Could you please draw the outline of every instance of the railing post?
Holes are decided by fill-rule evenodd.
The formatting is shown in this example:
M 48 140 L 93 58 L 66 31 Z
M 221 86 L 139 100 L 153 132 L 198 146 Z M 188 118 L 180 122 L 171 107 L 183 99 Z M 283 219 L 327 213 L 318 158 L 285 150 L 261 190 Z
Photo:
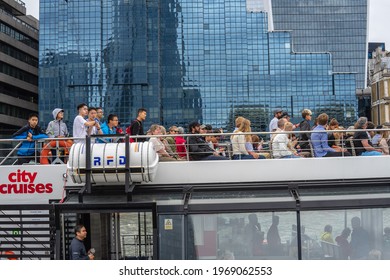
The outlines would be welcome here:
M 91 153 L 91 137 L 87 135 L 86 138 L 86 163 L 85 161 L 86 167 L 86 191 L 89 195 L 91 192 Z

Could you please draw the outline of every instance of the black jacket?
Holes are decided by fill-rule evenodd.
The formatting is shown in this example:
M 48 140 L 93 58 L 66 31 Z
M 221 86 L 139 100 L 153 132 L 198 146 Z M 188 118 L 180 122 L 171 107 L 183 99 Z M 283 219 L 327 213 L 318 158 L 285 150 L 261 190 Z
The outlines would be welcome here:
M 193 136 L 189 136 L 187 140 L 189 154 L 192 160 L 200 160 L 208 156 L 213 155 L 214 151 L 205 141 L 200 135 L 196 134 Z
M 301 120 L 300 127 L 300 131 L 310 131 L 311 129 L 311 127 L 309 121 L 305 120 L 303 120 L 302 122 Z M 300 136 L 300 140 L 302 141 L 306 141 L 310 139 L 311 137 L 310 138 L 310 133 L 301 133 Z

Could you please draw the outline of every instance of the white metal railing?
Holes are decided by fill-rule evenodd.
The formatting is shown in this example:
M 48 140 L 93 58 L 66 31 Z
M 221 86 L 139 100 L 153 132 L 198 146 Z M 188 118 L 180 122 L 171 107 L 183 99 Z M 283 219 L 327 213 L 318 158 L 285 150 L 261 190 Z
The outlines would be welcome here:
M 192 160 L 192 156 L 196 156 L 196 152 L 192 150 L 191 145 L 188 141 L 189 137 L 202 137 L 201 142 L 195 145 L 209 145 L 209 154 L 218 155 L 227 159 L 232 159 L 235 151 L 231 141 L 231 137 L 236 136 L 236 133 L 206 133 L 204 134 L 180 134 L 129 136 L 135 140 L 142 138 L 148 140 L 155 138 L 162 140 L 167 153 L 172 157 L 182 160 Z M 78 138 L 71 137 L 67 138 L 50 138 L 35 140 L 35 144 L 34 153 L 29 156 L 31 159 L 30 163 L 37 164 L 42 162 L 41 151 L 46 148 L 52 151 L 49 154 L 51 164 L 62 163 L 66 163 L 67 156 L 70 145 L 67 147 L 61 147 L 58 143 L 65 141 L 86 140 L 82 138 Z M 273 158 L 276 151 L 271 140 L 273 135 L 282 134 L 293 135 L 297 138 L 296 143 L 301 144 L 299 135 L 305 133 L 313 134 L 313 131 L 276 131 L 274 132 L 252 132 L 242 133 L 242 135 L 256 135 L 262 137 L 263 142 L 250 144 L 262 144 L 262 149 L 258 149 L 254 148 L 249 154 L 253 153 L 261 154 L 266 158 Z M 8 165 L 15 164 L 19 157 L 16 152 L 21 148 L 23 142 L 29 141 L 26 139 L 0 139 L 0 165 Z M 329 134 L 335 132 L 339 133 L 342 137 L 337 140 L 339 147 L 344 148 L 350 147 L 350 140 L 345 136 L 362 130 L 361 129 L 355 129 L 351 130 L 337 130 L 315 131 L 317 133 L 325 133 Z M 170 144 L 165 141 L 166 137 L 183 137 L 186 142 L 184 143 L 185 153 L 177 153 L 177 145 L 170 150 Z M 294 147 L 301 157 L 314 157 L 313 152 L 313 142 L 309 141 L 307 147 L 301 150 L 298 146 Z M 92 139 L 102 139 L 108 142 L 107 139 L 117 142 L 125 142 L 125 135 L 95 135 Z M 390 129 L 372 129 L 364 130 L 368 133 L 375 132 L 390 131 Z M 56 143 L 56 146 L 47 147 L 47 143 Z M 10 148 L 4 147 L 8 145 Z

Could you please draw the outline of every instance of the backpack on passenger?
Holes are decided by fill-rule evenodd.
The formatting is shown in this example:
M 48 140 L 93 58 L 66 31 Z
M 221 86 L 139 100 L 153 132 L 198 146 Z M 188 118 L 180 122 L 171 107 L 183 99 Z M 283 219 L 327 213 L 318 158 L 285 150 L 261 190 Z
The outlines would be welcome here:
M 136 119 L 137 120 L 133 120 L 131 124 L 126 129 L 126 134 L 130 136 L 132 135 L 131 133 L 131 129 L 134 123 L 138 122 L 140 126 L 142 124 Z M 136 139 L 132 138 L 128 139 L 130 140 L 129 143 L 137 142 Z

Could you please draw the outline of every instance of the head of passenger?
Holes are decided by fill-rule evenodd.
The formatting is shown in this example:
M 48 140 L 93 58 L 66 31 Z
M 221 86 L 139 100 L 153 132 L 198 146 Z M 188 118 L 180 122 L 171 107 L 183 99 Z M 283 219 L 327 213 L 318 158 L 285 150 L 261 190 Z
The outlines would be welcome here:
M 303 119 L 310 121 L 310 119 L 311 121 L 312 111 L 308 109 L 303 109 L 305 110 L 302 110 L 301 114 Z
M 346 228 L 342 231 L 341 236 L 345 237 L 343 238 L 348 238 L 351 232 L 351 229 L 347 227 L 348 228 Z
M 177 126 L 171 126 L 169 129 L 169 134 L 177 134 L 178 133 L 178 129 Z
M 201 125 L 197 122 L 196 121 L 189 124 L 189 132 L 193 134 L 199 134 L 200 132 L 200 127 Z
M 280 118 L 282 119 L 279 119 L 277 124 L 279 129 L 282 130 L 284 130 L 285 125 L 287 122 L 288 121 L 284 118 Z
M 339 128 L 339 124 L 337 120 L 334 118 L 332 118 L 329 123 L 328 129 L 330 130 L 334 130 Z
M 80 116 L 81 115 L 82 117 L 86 117 L 88 114 L 88 106 L 84 103 L 82 103 L 77 106 L 77 110 Z
M 137 119 L 140 121 L 145 121 L 147 116 L 147 110 L 144 108 L 139 108 L 137 111 Z
M 386 131 L 377 131 L 376 133 L 382 136 L 382 138 L 387 140 L 389 137 L 389 132 L 388 130 Z M 375 128 L 377 129 L 384 129 L 387 127 L 385 127 L 381 125 L 380 125 Z
M 235 121 L 235 127 L 238 128 L 242 125 L 241 124 L 245 118 L 241 116 L 240 116 L 236 118 Z
M 104 116 L 104 112 L 102 108 L 100 107 L 96 107 L 97 114 L 97 118 L 101 121 L 102 121 Z
M 107 122 L 108 120 L 108 125 L 110 128 L 115 127 L 117 127 L 119 124 L 118 125 L 119 121 L 118 116 L 114 114 L 110 114 L 108 117 Z
M 278 118 L 279 120 L 282 116 L 283 110 L 280 108 L 278 108 L 273 111 L 274 115 L 274 117 Z
M 293 124 L 290 122 L 286 122 L 284 127 L 284 131 L 292 131 L 293 129 Z
M 152 126 L 151 124 L 150 130 L 149 128 L 151 135 L 162 135 L 161 126 L 157 124 L 153 124 Z
M 328 115 L 325 113 L 323 113 L 319 115 L 318 118 L 318 124 L 325 127 L 327 125 L 328 121 Z
M 324 232 L 326 232 L 331 233 L 332 231 L 332 226 L 330 225 L 326 225 L 324 228 Z
M 184 128 L 182 127 L 178 127 L 177 130 L 178 134 L 184 134 Z
M 213 129 L 211 125 L 210 124 L 206 124 L 208 125 L 205 125 L 204 129 L 206 130 L 206 133 L 213 133 Z
M 168 134 L 167 133 L 166 130 L 164 126 L 160 125 L 161 134 L 164 135 Z
M 35 113 L 31 113 L 29 116 L 28 121 L 29 125 L 31 128 L 35 128 L 38 124 L 39 118 L 38 119 L 38 114 Z
M 249 132 L 250 130 L 250 122 L 249 120 L 244 118 L 241 122 L 239 128 L 238 126 L 237 131 L 244 132 Z
M 87 237 L 87 232 L 85 226 L 80 224 L 81 225 L 76 225 L 74 229 L 74 232 L 76 236 L 76 238 L 82 241 L 83 240 Z
M 251 140 L 254 150 L 259 150 L 257 149 L 262 148 L 262 142 L 263 138 L 262 140 L 258 135 L 252 135 L 251 138 Z
M 360 117 L 355 124 L 355 129 L 365 129 L 367 128 L 368 120 L 366 117 Z
M 57 120 L 62 120 L 64 116 L 64 110 L 59 108 L 57 108 L 53 110 L 52 114 L 54 119 Z
M 96 108 L 92 107 L 88 108 L 88 119 L 91 120 L 91 121 L 96 119 L 97 117 L 97 113 Z
M 283 118 L 287 120 L 288 121 L 290 121 L 290 116 L 287 111 L 283 111 L 281 118 Z
M 351 220 L 351 225 L 353 229 L 359 228 L 360 226 L 360 218 L 355 216 L 355 218 L 354 216 Z

